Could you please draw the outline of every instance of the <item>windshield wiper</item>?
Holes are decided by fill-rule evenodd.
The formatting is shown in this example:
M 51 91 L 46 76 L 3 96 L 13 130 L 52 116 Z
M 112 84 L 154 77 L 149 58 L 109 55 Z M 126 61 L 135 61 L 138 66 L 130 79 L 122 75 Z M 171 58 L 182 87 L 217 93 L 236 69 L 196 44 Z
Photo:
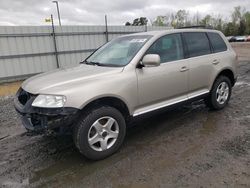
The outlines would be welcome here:
M 102 63 L 90 61 L 85 61 L 87 60 L 81 62 L 79 63 L 83 63 L 89 65 L 103 66 L 110 67 L 121 67 L 121 65 L 112 64 Z
M 106 64 L 100 64 L 99 66 L 113 67 L 122 67 L 122 65 L 112 64 L 104 63 Z
M 86 61 L 79 62 L 82 63 L 84 63 L 90 65 L 94 65 L 101 66 L 102 64 L 98 62 L 88 61 L 84 60 Z

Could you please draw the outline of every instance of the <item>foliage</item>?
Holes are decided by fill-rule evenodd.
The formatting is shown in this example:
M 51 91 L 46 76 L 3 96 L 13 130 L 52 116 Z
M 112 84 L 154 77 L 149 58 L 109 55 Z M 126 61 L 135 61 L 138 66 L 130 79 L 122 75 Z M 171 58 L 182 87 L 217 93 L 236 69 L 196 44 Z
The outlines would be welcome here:
M 245 34 L 250 34 L 250 12 L 246 12 L 244 15 L 244 18 L 246 26 Z
M 175 16 L 175 20 L 176 26 L 174 26 L 178 28 L 180 27 L 184 27 L 186 24 L 189 13 L 185 10 L 181 10 L 177 11 L 177 12 Z
M 142 17 L 134 19 L 133 23 L 127 22 L 124 24 L 127 26 L 140 26 L 147 25 L 148 21 L 146 17 Z
M 160 26 L 165 26 L 165 24 L 166 16 L 157 16 L 156 20 L 153 22 L 153 25 Z
M 200 16 L 199 11 L 195 14 L 190 16 L 189 12 L 185 10 L 178 10 L 177 12 L 173 13 L 168 13 L 165 15 L 158 15 L 152 23 L 152 25 L 157 26 L 170 26 L 175 28 L 198 25 L 209 26 L 215 29 L 222 31 L 226 36 L 245 35 L 250 35 L 250 11 L 246 11 L 245 9 L 240 6 L 234 7 L 232 14 L 231 15 L 230 19 L 225 19 L 220 15 L 214 15 L 208 14 L 203 17 Z M 128 22 L 127 21 L 125 25 L 147 25 L 148 20 L 144 17 L 139 17 L 141 18 L 136 18 L 133 22 L 133 23 Z

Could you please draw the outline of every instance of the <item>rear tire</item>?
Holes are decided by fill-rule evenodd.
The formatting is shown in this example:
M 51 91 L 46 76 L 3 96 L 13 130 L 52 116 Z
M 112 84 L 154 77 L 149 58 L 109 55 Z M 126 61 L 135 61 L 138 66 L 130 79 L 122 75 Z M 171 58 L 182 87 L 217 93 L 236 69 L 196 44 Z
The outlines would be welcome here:
M 225 76 L 219 76 L 215 81 L 209 95 L 205 100 L 206 105 L 211 109 L 215 110 L 219 110 L 224 108 L 228 103 L 229 99 L 230 101 L 232 86 L 231 82 L 229 78 Z
M 82 155 L 83 154 L 86 158 L 93 160 L 100 160 L 105 158 L 111 155 L 117 151 L 121 146 L 124 140 L 126 132 L 126 124 L 123 115 L 116 109 L 112 107 L 108 106 L 101 106 L 103 107 L 94 108 L 90 109 L 81 116 L 77 124 L 75 125 L 73 133 L 73 138 L 76 146 Z

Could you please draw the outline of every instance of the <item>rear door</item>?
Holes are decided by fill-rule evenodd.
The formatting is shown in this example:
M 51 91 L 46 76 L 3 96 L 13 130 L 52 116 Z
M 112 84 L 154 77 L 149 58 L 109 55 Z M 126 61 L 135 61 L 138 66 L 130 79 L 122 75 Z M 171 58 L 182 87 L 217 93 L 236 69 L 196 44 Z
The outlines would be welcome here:
M 228 48 L 223 38 L 223 34 L 222 34 L 215 32 L 207 32 L 207 34 L 211 44 L 213 52 L 213 67 L 215 68 L 219 68 L 223 69 L 224 68 L 228 68 L 235 67 L 235 64 L 236 54 L 229 49 L 231 48 Z M 219 71 L 221 71 L 220 69 Z
M 187 48 L 189 58 L 187 59 L 189 66 L 190 71 L 189 69 L 188 75 L 189 79 L 188 84 L 189 91 L 188 98 L 192 98 L 209 92 L 209 88 L 211 80 L 214 78 L 215 70 L 215 66 L 214 68 L 213 63 L 214 58 L 213 56 L 211 47 L 206 33 L 204 32 L 185 32 L 187 33 L 183 33 L 183 34 Z

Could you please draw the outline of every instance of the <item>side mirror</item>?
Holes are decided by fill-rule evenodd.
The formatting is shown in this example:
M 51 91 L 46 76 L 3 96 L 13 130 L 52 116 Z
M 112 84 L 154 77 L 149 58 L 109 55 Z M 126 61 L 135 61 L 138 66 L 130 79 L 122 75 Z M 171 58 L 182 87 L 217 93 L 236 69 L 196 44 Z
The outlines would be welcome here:
M 157 54 L 148 54 L 144 56 L 141 62 L 141 65 L 145 67 L 155 67 L 160 65 L 160 56 Z

